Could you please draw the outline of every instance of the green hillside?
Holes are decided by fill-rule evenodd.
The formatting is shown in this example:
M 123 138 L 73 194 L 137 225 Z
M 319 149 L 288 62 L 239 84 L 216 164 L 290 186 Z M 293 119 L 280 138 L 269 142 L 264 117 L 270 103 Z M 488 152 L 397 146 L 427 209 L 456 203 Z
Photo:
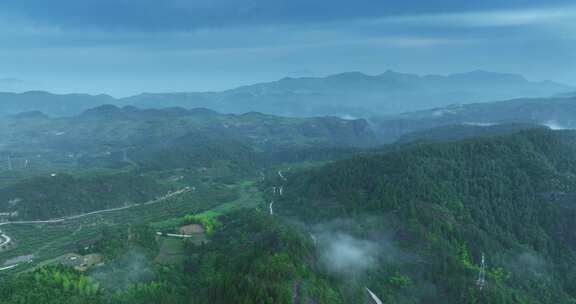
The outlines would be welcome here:
M 43 263 L 30 272 L 14 273 L 4 278 L 0 293 L 6 303 L 21 303 L 45 296 L 57 303 L 67 299 L 85 303 L 371 303 L 371 292 L 384 303 L 575 303 L 576 241 L 573 232 L 576 228 L 574 201 L 576 194 L 576 132 L 534 129 L 503 136 L 493 136 L 441 143 L 393 146 L 322 165 L 302 165 L 291 169 L 267 168 L 257 182 L 243 182 L 233 187 L 197 173 L 184 176 L 182 181 L 166 182 L 165 178 L 182 171 L 150 169 L 146 175 L 160 185 L 178 186 L 193 181 L 213 190 L 208 196 L 192 193 L 151 213 L 143 208 L 104 216 L 99 222 L 88 219 L 50 229 L 87 230 L 74 238 L 85 234 L 95 241 L 80 252 L 104 255 L 104 265 L 83 273 Z M 191 239 L 170 237 L 190 220 L 205 226 L 206 232 Z M 76 184 L 75 191 L 82 193 L 83 177 L 62 176 Z M 216 188 L 240 190 L 237 196 L 216 193 Z M 13 227 L 7 232 L 19 237 L 30 231 Z M 339 159 L 354 151 L 340 151 L 327 158 Z M 62 235 L 57 238 L 60 248 L 68 248 Z M 141 270 L 140 275 L 129 276 L 135 264 Z M 59 196 L 54 196 L 54 210 L 60 211 L 58 202 Z M 153 184 L 138 183 L 148 190 L 154 190 Z M 34 292 L 23 289 L 24 285 L 34 286 Z M 222 195 L 226 197 L 218 203 L 213 200 Z M 246 178 L 236 174 L 236 181 Z M 157 236 L 155 228 L 164 231 Z M 486 259 L 483 272 L 482 255 Z
M 473 139 L 453 143 L 424 145 L 382 155 L 361 157 L 328 165 L 322 168 L 290 176 L 285 197 L 276 205 L 277 213 L 304 221 L 311 231 L 327 229 L 345 232 L 372 243 L 383 251 L 374 257 L 374 266 L 367 269 L 361 281 L 384 298 L 386 303 L 542 303 L 573 303 L 576 293 L 574 282 L 576 247 L 573 236 L 575 212 L 570 196 L 576 191 L 576 157 L 574 145 L 576 134 L 572 132 L 556 133 L 545 130 L 533 130 L 506 137 Z M 480 290 L 476 283 L 482 253 L 487 256 L 486 285 Z M 409 284 L 394 285 L 389 282 L 399 273 Z
M 11 213 L 16 211 L 18 220 L 43 220 L 57 218 L 99 210 L 121 207 L 150 200 L 167 192 L 170 188 L 157 182 L 153 179 L 126 173 L 118 173 L 114 174 L 99 174 L 87 176 L 76 176 L 65 174 L 55 174 L 54 176 L 38 177 L 24 180 L 14 185 L 4 188 L 0 188 L 0 210 Z

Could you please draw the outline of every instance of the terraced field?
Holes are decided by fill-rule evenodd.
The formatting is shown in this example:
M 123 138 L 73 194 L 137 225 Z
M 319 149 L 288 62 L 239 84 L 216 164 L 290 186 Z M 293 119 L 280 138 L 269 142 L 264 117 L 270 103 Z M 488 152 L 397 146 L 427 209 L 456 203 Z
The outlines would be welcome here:
M 60 222 L 50 223 L 18 225 L 8 225 L 3 227 L 4 232 L 12 237 L 14 243 L 11 247 L 0 253 L 0 266 L 8 259 L 23 255 L 33 254 L 35 258 L 33 263 L 22 264 L 17 267 L 5 270 L 1 274 L 7 274 L 28 269 L 43 261 L 55 258 L 67 253 L 75 251 L 96 239 L 100 236 L 102 229 L 109 226 L 145 223 L 156 229 L 173 224 L 176 219 L 188 214 L 208 214 L 215 216 L 240 208 L 252 208 L 263 205 L 261 195 L 253 181 L 246 181 L 241 183 L 227 186 L 230 193 L 237 193 L 237 199 L 230 201 L 223 201 L 213 198 L 232 197 L 222 195 L 222 189 L 218 188 L 217 193 L 206 192 L 185 192 L 154 204 L 143 204 L 127 209 L 123 209 L 112 212 L 94 214 L 89 216 L 77 218 Z M 179 240 L 162 241 L 161 248 L 168 247 L 167 252 L 175 252 Z

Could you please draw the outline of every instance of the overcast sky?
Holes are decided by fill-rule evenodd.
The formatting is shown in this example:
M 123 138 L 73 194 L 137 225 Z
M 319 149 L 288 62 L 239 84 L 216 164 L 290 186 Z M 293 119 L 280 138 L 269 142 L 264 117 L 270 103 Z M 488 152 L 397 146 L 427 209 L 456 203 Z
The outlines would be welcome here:
M 0 5 L 0 90 L 21 90 L 38 89 L 60 92 L 106 93 L 119 96 L 148 92 L 219 90 L 262 81 L 271 81 L 287 76 L 318 76 L 347 71 L 360 71 L 371 74 L 379 74 L 389 69 L 422 74 L 464 72 L 478 69 L 522 74 L 533 80 L 549 79 L 576 85 L 576 17 L 576 2 L 564 0 L 310 0 L 1 0 Z

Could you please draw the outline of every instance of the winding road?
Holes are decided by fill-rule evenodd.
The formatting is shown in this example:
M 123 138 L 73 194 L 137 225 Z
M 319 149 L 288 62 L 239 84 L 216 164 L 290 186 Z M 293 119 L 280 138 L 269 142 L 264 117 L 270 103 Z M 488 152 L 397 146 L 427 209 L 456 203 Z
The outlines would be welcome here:
M 281 185 L 277 187 L 276 186 L 272 187 L 273 195 L 280 194 L 278 195 L 282 196 L 284 192 L 284 185 Z M 270 215 L 274 215 L 273 204 L 274 206 L 274 201 L 271 201 L 269 204 L 269 211 Z M 287 179 L 283 174 L 281 170 L 280 170 L 277 172 L 279 177 L 285 182 L 287 181 Z
M 186 188 L 170 193 L 157 199 L 140 204 L 129 205 L 121 207 L 102 210 L 95 211 L 72 216 L 57 219 L 34 221 L 15 221 L 1 222 L 0 226 L 8 225 L 25 224 L 32 224 L 59 223 L 64 221 L 77 219 L 94 215 L 99 214 L 112 212 L 124 210 L 139 206 L 155 204 L 177 195 L 190 191 L 190 187 L 186 187 Z
M 179 234 L 168 233 L 156 232 L 156 234 L 160 236 L 164 236 L 180 238 L 192 238 L 195 236 L 191 235 L 187 235 Z
M 0 231 L 0 239 L 3 241 L 0 241 L 0 249 L 4 247 L 5 247 L 10 244 L 12 240 L 11 239 L 9 236 L 4 233 Z
M 374 303 L 379 304 L 383 304 L 383 302 L 370 290 L 367 286 L 366 288 L 367 292 L 368 292 L 372 299 L 373 299 Z
M 0 271 L 8 270 L 14 268 L 18 266 L 18 264 L 13 264 L 15 265 L 5 266 L 7 267 L 2 267 L 1 266 Z
M 269 209 L 270 215 L 274 215 L 274 212 L 273 207 L 274 201 L 272 201 L 269 205 Z
M 39 221 L 12 221 L 4 222 L 0 223 L 0 226 L 11 225 L 43 224 L 60 223 L 68 220 L 72 220 L 86 217 L 98 214 L 106 213 L 124 210 L 139 206 L 155 204 L 177 195 L 191 191 L 190 187 L 186 187 L 184 188 L 167 194 L 159 198 L 141 204 L 137 204 L 129 205 L 121 207 L 102 210 L 95 211 L 72 216 L 55 219 Z M 0 231 L 0 239 L 3 239 L 0 242 L 0 249 L 1 249 L 11 243 L 12 239 L 7 235 Z M 0 271 L 11 269 L 19 265 L 20 264 L 17 264 L 6 267 L 0 268 Z

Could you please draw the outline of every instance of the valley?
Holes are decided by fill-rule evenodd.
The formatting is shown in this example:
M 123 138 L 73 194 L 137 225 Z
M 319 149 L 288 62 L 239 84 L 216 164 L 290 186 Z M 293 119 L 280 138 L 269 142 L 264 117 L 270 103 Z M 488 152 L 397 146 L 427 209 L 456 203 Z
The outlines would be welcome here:
M 193 1 L 179 0 L 0 0 L 0 236 L 0 304 L 576 304 L 576 26 L 576 6 L 568 0 L 435 0 L 312 1 L 308 0 Z
M 358 131 L 357 125 L 335 119 L 320 133 L 298 125 L 317 127 L 318 120 L 277 118 L 252 114 L 242 131 L 235 127 L 233 134 L 221 129 L 222 121 L 243 120 L 248 116 L 225 117 L 211 112 L 174 110 L 164 119 L 166 112 L 109 107 L 95 109 L 81 115 L 90 119 L 31 119 L 11 132 L 22 134 L 17 141 L 4 141 L 12 165 L 1 170 L 5 185 L 0 188 L 1 226 L 0 277 L 7 281 L 48 270 L 60 273 L 59 267 L 71 267 L 99 285 L 99 301 L 118 301 L 118 297 L 130 297 L 128 286 L 170 284 L 156 287 L 157 296 L 178 298 L 193 295 L 210 303 L 261 297 L 245 291 L 263 290 L 279 304 L 313 300 L 322 303 L 349 303 L 358 298 L 373 304 L 444 299 L 446 304 L 500 297 L 510 300 L 517 296 L 529 303 L 543 300 L 538 290 L 526 289 L 530 281 L 540 282 L 537 275 L 527 281 L 502 278 L 520 276 L 519 270 L 506 264 L 509 258 L 537 250 L 538 258 L 553 263 L 570 263 L 572 250 L 557 243 L 569 239 L 565 229 L 548 222 L 551 216 L 571 228 L 569 202 L 554 206 L 553 195 L 540 207 L 537 203 L 544 193 L 576 192 L 571 175 L 574 134 L 570 131 L 555 131 L 538 124 L 504 124 L 497 126 L 450 125 L 407 134 L 395 144 L 380 145 L 369 129 Z M 518 236 L 510 211 L 522 207 L 529 222 L 538 214 L 538 230 Z M 25 130 L 40 123 L 50 128 L 64 124 L 83 132 L 41 138 Z M 548 269 L 548 275 L 567 287 L 558 287 L 556 296 L 545 300 L 562 302 L 571 297 L 565 271 Z M 480 252 L 488 254 L 487 286 L 480 291 L 474 288 Z M 140 142 L 140 128 L 153 120 L 158 127 L 170 126 L 170 132 Z M 64 166 L 50 158 L 71 149 L 75 159 Z M 221 279 L 211 280 L 206 270 L 228 278 L 235 287 L 220 287 Z M 191 280 L 198 286 L 183 293 L 171 291 L 168 286 L 180 286 Z M 260 287 L 240 287 L 247 273 L 254 275 Z M 34 153 L 43 158 L 42 167 L 35 167 L 35 161 L 21 161 Z M 145 271 L 137 276 L 129 275 L 133 262 Z M 105 122 L 119 125 L 104 132 L 96 127 Z M 261 140 L 282 131 L 284 140 Z M 81 136 L 92 136 L 91 144 L 78 145 Z M 183 117 L 185 125 L 177 127 L 172 119 Z M 544 242 L 552 251 L 534 249 Z M 255 261 L 265 268 L 245 268 Z M 506 232 L 507 238 L 498 237 L 494 229 Z M 63 150 L 60 141 L 76 144 Z M 493 196 L 499 196 L 500 206 L 493 205 Z M 455 279 L 444 282 L 439 278 L 450 275 Z M 452 265 L 441 271 L 437 268 L 444 263 Z M 274 288 L 263 287 L 272 279 Z M 526 165 L 522 159 L 538 160 Z M 554 250 L 563 252 L 563 258 L 554 254 Z M 280 267 L 272 273 L 264 269 Z M 467 152 L 483 150 L 481 155 Z M 119 272 L 113 280 L 108 275 Z
M 398 115 L 409 128 L 384 141 L 381 129 L 397 123 L 391 118 L 376 125 L 364 121 L 333 118 L 287 118 L 256 113 L 225 115 L 202 109 L 174 109 L 144 110 L 128 107 L 102 106 L 73 117 L 49 118 L 42 116 L 9 117 L 1 122 L 12 135 L 2 139 L 6 165 L 0 169 L 0 228 L 0 279 L 9 282 L 32 275 L 68 276 L 71 268 L 94 289 L 95 303 L 133 302 L 143 291 L 132 291 L 140 285 L 154 290 L 146 297 L 181 302 L 184 297 L 193 297 L 201 303 L 222 303 L 230 301 L 271 301 L 275 303 L 353 303 L 357 298 L 366 303 L 430 302 L 465 303 L 499 298 L 508 303 L 568 302 L 572 287 L 566 279 L 573 259 L 572 241 L 566 229 L 573 226 L 571 202 L 556 203 L 547 193 L 574 193 L 574 132 L 552 130 L 541 122 L 563 111 L 568 100 L 557 99 L 559 111 L 540 112 L 540 119 L 517 111 L 508 105 L 533 106 L 539 102 L 508 101 L 478 105 L 485 110 L 484 119 L 469 123 L 475 105 L 441 116 L 423 112 Z M 546 277 L 558 283 L 553 297 L 529 286 L 535 282 L 553 288 L 539 277 L 544 270 L 537 268 L 526 279 L 519 267 L 508 262 L 517 255 L 547 263 Z M 479 254 L 487 254 L 486 285 L 478 290 L 476 280 L 480 270 Z M 529 232 L 522 227 L 528 222 L 539 228 Z M 254 286 L 243 286 L 248 276 Z M 513 224 L 520 215 L 523 225 Z M 182 289 L 189 283 L 197 287 Z

